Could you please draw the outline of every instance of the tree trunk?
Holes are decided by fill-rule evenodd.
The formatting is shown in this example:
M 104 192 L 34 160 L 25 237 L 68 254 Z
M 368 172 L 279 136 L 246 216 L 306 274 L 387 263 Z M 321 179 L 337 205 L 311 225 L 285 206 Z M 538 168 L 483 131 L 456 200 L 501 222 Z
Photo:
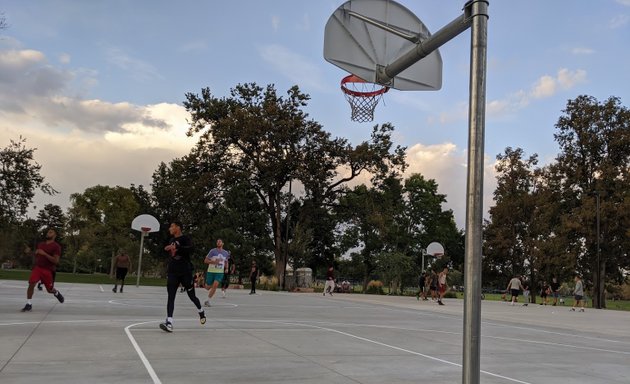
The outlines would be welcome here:
M 283 285 L 285 264 L 284 259 L 284 255 L 282 251 L 281 224 L 280 216 L 281 214 L 279 201 L 270 198 L 270 209 L 274 240 L 274 246 L 275 270 L 275 275 L 278 280 L 278 284 L 280 287 Z

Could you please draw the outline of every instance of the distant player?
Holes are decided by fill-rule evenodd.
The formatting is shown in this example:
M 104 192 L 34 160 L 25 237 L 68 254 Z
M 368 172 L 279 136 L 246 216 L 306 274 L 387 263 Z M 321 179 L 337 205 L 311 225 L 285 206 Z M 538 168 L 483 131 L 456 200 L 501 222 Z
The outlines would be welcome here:
M 233 256 L 229 252 L 224 269 L 224 274 L 223 279 L 221 284 L 221 288 L 222 298 L 226 298 L 226 292 L 229 287 L 230 281 L 230 276 L 234 274 L 236 265 Z
M 46 288 L 47 292 L 53 294 L 61 304 L 64 302 L 64 298 L 60 292 L 54 288 L 53 277 L 53 272 L 55 271 L 61 256 L 61 247 L 56 241 L 57 233 L 55 229 L 49 228 L 46 235 L 46 240 L 38 244 L 35 254 L 36 258 L 34 267 L 29 278 L 29 285 L 27 289 L 27 303 L 21 311 L 26 312 L 32 310 L 32 299 L 34 292 L 35 286 L 38 281 L 42 282 Z
M 115 294 L 117 291 L 118 282 L 120 281 L 120 293 L 123 293 L 125 279 L 127 274 L 131 268 L 131 261 L 127 253 L 123 251 L 115 257 L 114 263 L 116 267 L 116 278 L 115 285 L 112 290 Z
M 510 280 L 506 289 L 511 295 L 511 305 L 515 305 L 515 302 L 518 302 L 518 298 L 519 294 L 523 287 L 521 281 L 519 277 L 515 277 Z
M 223 249 L 223 242 L 221 238 L 216 241 L 216 248 L 211 249 L 204 260 L 204 263 L 208 265 L 206 276 L 206 289 L 208 289 L 208 299 L 204 302 L 204 306 L 211 307 L 210 301 L 215 293 L 217 288 L 223 281 L 226 263 L 230 256 L 230 254 L 227 250 Z
M 331 297 L 333 294 L 333 292 L 335 288 L 335 284 L 334 271 L 333 266 L 330 266 L 327 271 L 327 276 L 323 295 L 325 296 L 327 292 Z
M 193 243 L 189 236 L 182 234 L 182 223 L 174 220 L 169 227 L 169 232 L 172 237 L 163 249 L 168 253 L 167 276 L 167 290 L 168 294 L 167 307 L 167 317 L 165 322 L 159 325 L 162 330 L 169 332 L 173 332 L 173 321 L 174 303 L 178 288 L 180 284 L 184 287 L 190 299 L 194 304 L 198 311 L 201 324 L 205 324 L 206 320 L 205 313 L 197 296 L 196 298 L 193 280 L 193 266 L 190 260 L 190 256 L 193 251 Z
M 585 304 L 584 299 L 584 295 L 583 284 L 581 279 L 579 275 L 575 275 L 575 287 L 573 292 L 574 296 L 574 303 L 572 309 L 571 307 L 571 311 L 575 311 L 576 307 L 580 306 L 580 312 L 584 312 L 584 308 Z

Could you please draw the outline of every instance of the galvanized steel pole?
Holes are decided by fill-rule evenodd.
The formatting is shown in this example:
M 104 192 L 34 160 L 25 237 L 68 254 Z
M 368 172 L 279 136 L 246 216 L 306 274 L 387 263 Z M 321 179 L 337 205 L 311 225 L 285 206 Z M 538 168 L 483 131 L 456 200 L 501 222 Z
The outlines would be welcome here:
M 485 110 L 486 98 L 487 27 L 488 17 L 488 0 L 471 0 L 466 5 L 466 10 L 472 20 L 471 43 L 469 118 L 468 168 L 466 202 L 467 204 L 466 217 L 464 277 L 465 292 L 464 297 L 463 361 L 462 384 L 480 384 L 481 309 L 481 282 L 482 248 L 483 192 Z

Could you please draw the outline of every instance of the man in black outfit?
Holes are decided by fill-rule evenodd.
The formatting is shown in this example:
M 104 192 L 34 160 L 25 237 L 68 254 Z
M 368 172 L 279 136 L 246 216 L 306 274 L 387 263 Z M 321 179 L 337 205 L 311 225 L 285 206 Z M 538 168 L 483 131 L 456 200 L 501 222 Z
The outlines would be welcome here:
M 173 322 L 174 302 L 178 287 L 181 285 L 186 291 L 190 299 L 195 305 L 198 311 L 201 324 L 205 324 L 206 320 L 205 313 L 198 298 L 195 294 L 193 279 L 193 266 L 190 260 L 190 257 L 193 251 L 193 243 L 189 236 L 182 234 L 182 223 L 174 220 L 170 225 L 169 232 L 172 237 L 169 241 L 169 244 L 163 248 L 169 255 L 167 270 L 167 290 L 168 294 L 167 309 L 167 317 L 165 322 L 160 324 L 160 328 L 168 333 L 173 331 Z

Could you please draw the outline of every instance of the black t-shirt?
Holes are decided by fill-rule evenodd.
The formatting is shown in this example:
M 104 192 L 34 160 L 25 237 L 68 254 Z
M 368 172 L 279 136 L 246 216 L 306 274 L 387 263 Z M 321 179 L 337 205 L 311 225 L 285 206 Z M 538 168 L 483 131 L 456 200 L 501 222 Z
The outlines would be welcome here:
M 177 246 L 174 254 L 169 254 L 167 271 L 170 273 L 180 273 L 192 271 L 192 264 L 190 260 L 194 247 L 191 238 L 186 235 L 182 235 L 182 236 L 170 239 L 168 244 Z
M 553 280 L 550 284 L 551 291 L 553 292 L 557 292 L 559 290 L 560 284 L 557 282 L 553 282 Z
M 419 278 L 419 286 L 422 287 L 425 285 L 426 278 L 425 275 L 421 275 Z

